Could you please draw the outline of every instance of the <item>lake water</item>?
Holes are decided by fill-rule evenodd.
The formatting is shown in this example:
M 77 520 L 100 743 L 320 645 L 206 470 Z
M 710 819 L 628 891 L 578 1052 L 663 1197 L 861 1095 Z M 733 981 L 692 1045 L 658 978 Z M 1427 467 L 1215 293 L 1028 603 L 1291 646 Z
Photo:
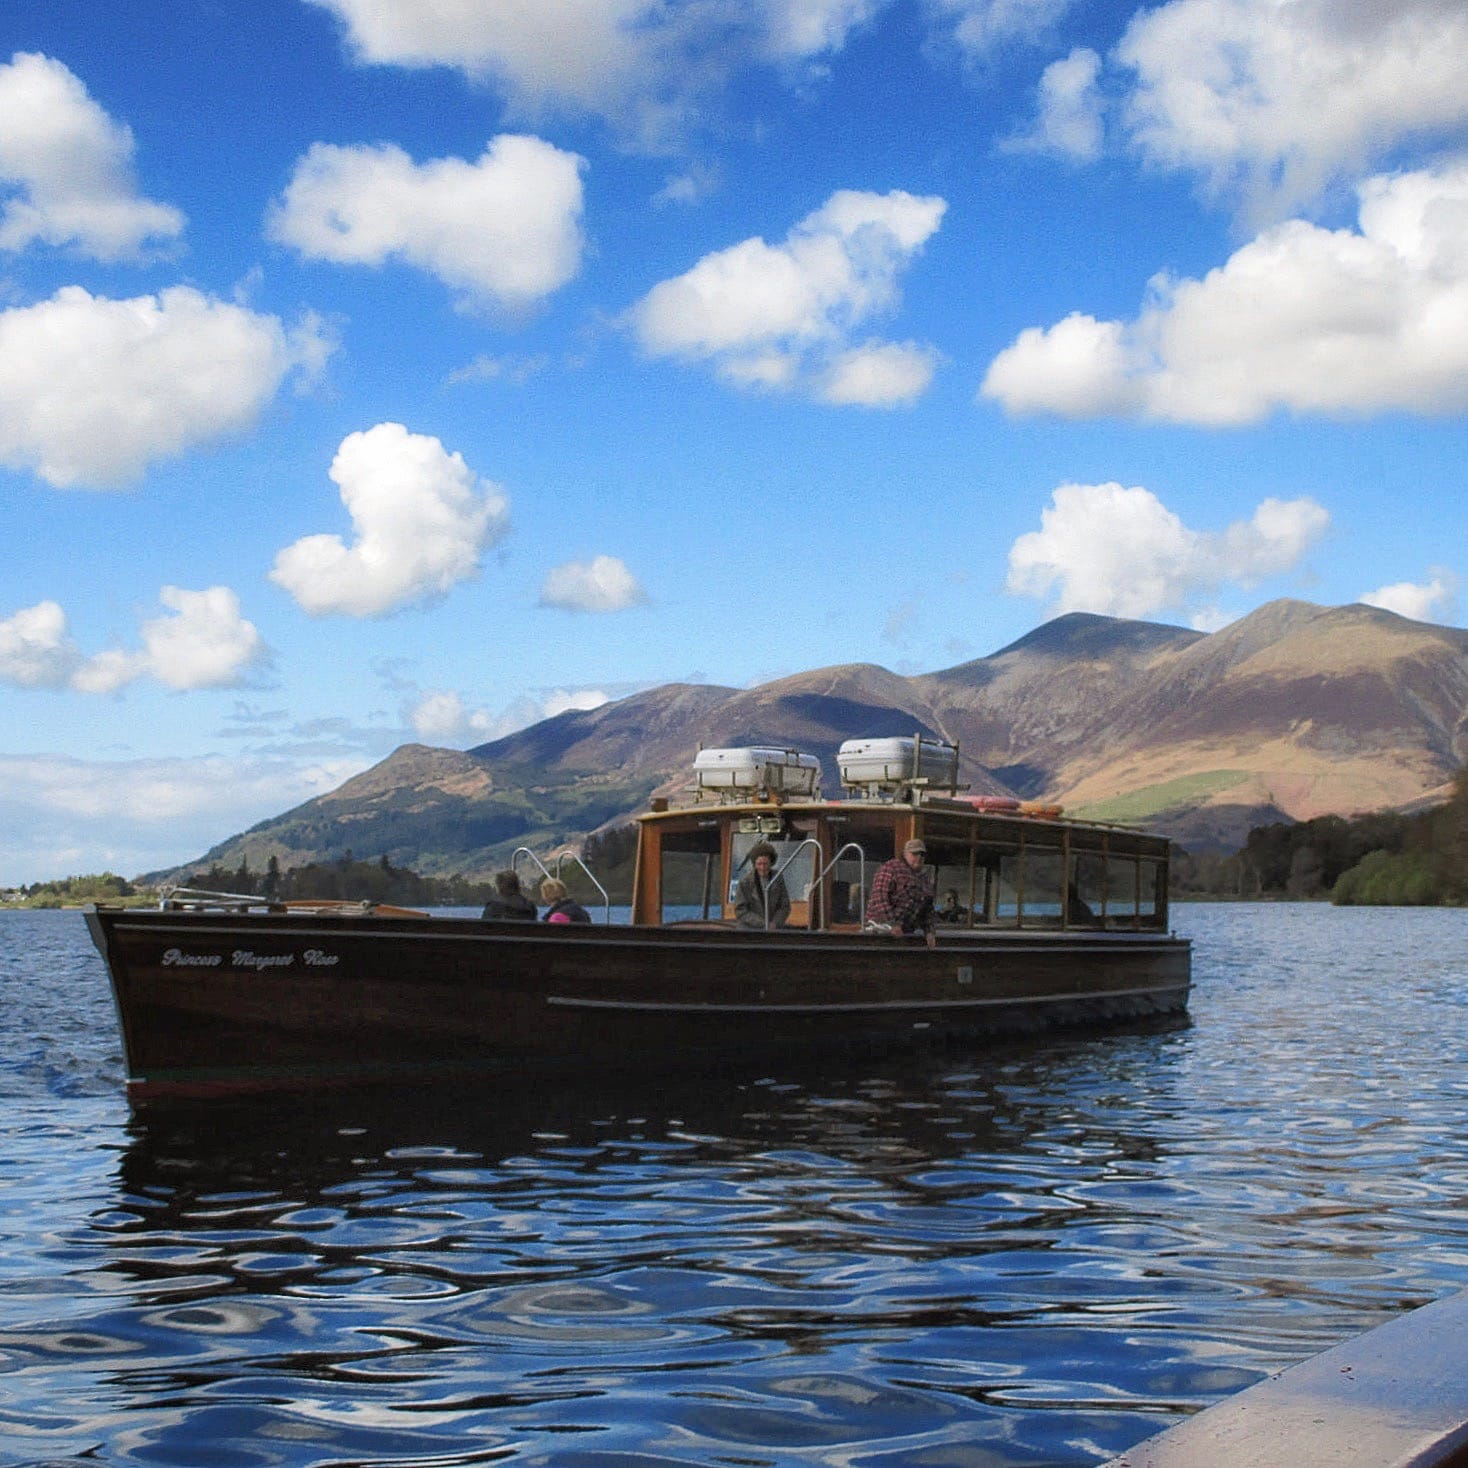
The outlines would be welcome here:
M 1025 1043 L 981 1056 L 621 1088 L 488 1089 L 129 1109 L 106 977 L 78 914 L 0 911 L 0 1464 L 279 1465 L 832 1465 L 897 1468 L 1097 1463 L 1186 1414 L 1401 1312 L 1468 1285 L 1468 912 L 1250 905 L 1176 908 L 1176 926 L 1196 940 L 1192 1025 L 1178 1031 Z

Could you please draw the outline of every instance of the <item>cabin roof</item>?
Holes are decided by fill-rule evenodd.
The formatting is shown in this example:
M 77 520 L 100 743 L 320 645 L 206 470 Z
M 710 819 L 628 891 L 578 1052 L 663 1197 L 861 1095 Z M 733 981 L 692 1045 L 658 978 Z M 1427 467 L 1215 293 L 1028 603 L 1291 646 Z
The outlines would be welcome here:
M 1001 845 L 1016 842 L 1022 837 L 1036 846 L 1061 846 L 1064 832 L 1086 836 L 1088 848 L 1104 845 L 1120 852 L 1164 858 L 1170 845 L 1166 836 L 1115 823 L 1078 820 L 1070 817 L 977 809 L 960 798 L 926 795 L 915 801 L 871 799 L 764 799 L 695 801 L 640 813 L 635 819 L 645 825 L 706 823 L 732 824 L 747 818 L 778 815 L 786 818 L 841 817 L 877 825 L 915 820 L 919 830 L 937 840 L 989 840 Z

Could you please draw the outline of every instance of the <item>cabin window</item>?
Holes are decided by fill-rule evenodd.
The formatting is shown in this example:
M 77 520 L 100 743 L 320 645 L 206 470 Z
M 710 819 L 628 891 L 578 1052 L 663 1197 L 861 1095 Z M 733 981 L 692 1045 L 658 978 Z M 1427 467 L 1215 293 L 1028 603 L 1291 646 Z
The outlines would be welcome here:
M 830 843 L 838 851 L 853 842 L 861 848 L 862 857 L 858 858 L 854 851 L 847 851 L 832 867 L 831 923 L 859 923 L 865 912 L 865 904 L 877 867 L 895 855 L 895 837 L 891 828 L 863 826 L 858 820 L 843 819 L 831 822 Z
M 1107 865 L 1107 900 L 1106 911 L 1109 924 L 1123 926 L 1135 925 L 1137 913 L 1138 887 L 1138 865 L 1135 857 L 1113 857 Z
M 1072 857 L 1072 877 L 1068 888 L 1067 923 L 1073 927 L 1100 926 L 1109 911 L 1106 877 L 1108 863 L 1103 855 L 1084 853 Z
M 1139 874 L 1139 892 L 1138 919 L 1142 926 L 1158 926 L 1162 921 L 1165 899 L 1162 894 L 1163 870 L 1161 862 L 1150 859 L 1143 859 L 1138 862 Z
M 680 832 L 664 831 L 661 844 L 661 921 L 665 923 L 720 916 L 721 910 L 719 895 L 720 871 L 720 832 L 715 824 L 707 828 Z
M 1025 852 L 1025 862 L 1022 921 L 1025 925 L 1046 926 L 1058 926 L 1061 922 L 1063 887 L 1066 880 L 1064 858 L 1059 851 L 1037 850 L 1031 848 Z
M 973 910 L 977 904 L 982 919 L 983 893 L 983 870 L 974 871 L 971 864 L 971 851 L 966 847 L 950 847 L 929 842 L 930 873 L 933 879 L 938 922 L 948 925 L 970 926 L 973 920 Z M 973 890 L 977 884 L 977 896 Z
M 815 846 L 804 844 L 808 838 L 801 832 L 792 832 L 787 836 L 767 835 L 737 831 L 732 836 L 731 863 L 727 901 L 734 902 L 738 881 L 747 873 L 749 853 L 759 842 L 766 842 L 776 850 L 775 871 L 781 871 L 791 902 L 805 902 L 817 870 L 815 859 L 817 854 Z
M 1019 922 L 1021 901 L 1024 888 L 1023 877 L 1022 851 L 1003 852 L 999 859 L 997 890 L 995 897 L 994 920 L 998 925 L 1016 926 Z

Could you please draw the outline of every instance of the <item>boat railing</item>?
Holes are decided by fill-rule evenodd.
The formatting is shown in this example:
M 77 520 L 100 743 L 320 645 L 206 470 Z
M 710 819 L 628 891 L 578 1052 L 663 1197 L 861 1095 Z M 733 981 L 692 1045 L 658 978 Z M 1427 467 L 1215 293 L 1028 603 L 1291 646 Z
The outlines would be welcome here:
M 849 841 L 836 851 L 829 862 L 816 875 L 811 889 L 818 907 L 822 904 L 825 887 L 825 879 L 848 852 L 855 852 L 859 865 L 858 902 L 858 921 L 864 924 L 864 912 L 866 891 L 865 874 L 865 851 L 859 842 Z M 822 911 L 817 926 L 822 928 L 826 926 L 825 915 Z
M 801 841 L 772 872 L 771 882 L 764 885 L 763 897 L 764 901 L 764 929 L 769 931 L 769 889 L 776 877 L 782 877 L 785 871 L 806 848 L 813 848 L 815 852 L 815 859 L 818 863 L 822 850 L 819 841 L 812 836 Z M 810 890 L 815 892 L 818 888 L 820 878 L 817 877 Z
M 218 910 L 242 912 L 257 908 L 272 911 L 285 911 L 285 905 L 279 899 L 252 894 L 241 894 L 183 887 L 166 888 L 160 896 L 159 907 L 163 911 Z
M 575 863 L 601 894 L 604 908 L 604 920 L 607 925 L 611 925 L 611 905 L 609 893 L 577 852 L 568 851 L 560 854 L 556 861 L 556 875 L 559 880 L 563 863 L 569 860 Z
M 607 925 L 611 925 L 611 902 L 606 889 L 578 854 L 572 851 L 561 852 L 555 859 L 556 865 L 555 872 L 551 871 L 531 848 L 523 846 L 516 849 L 511 857 L 510 868 L 518 876 L 519 863 L 522 856 L 528 858 L 540 872 L 543 878 L 553 878 L 559 882 L 563 864 L 568 860 L 573 861 L 585 874 L 602 896 L 604 909 L 604 920 Z

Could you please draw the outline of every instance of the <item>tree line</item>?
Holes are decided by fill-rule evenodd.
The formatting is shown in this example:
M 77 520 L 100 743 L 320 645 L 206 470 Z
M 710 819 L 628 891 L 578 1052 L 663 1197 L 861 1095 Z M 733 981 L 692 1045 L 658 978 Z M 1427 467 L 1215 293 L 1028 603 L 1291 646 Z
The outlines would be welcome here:
M 447 877 L 426 876 L 392 864 L 385 855 L 373 860 L 358 860 L 349 850 L 340 859 L 283 868 L 273 855 L 262 870 L 251 869 L 247 858 L 231 869 L 214 862 L 208 869 L 189 873 L 180 884 L 185 887 L 281 901 L 342 900 L 415 907 L 483 905 L 494 888 L 492 882 L 473 879 L 457 874 Z
M 1460 905 L 1468 903 L 1468 769 L 1466 765 L 1456 776 L 1452 797 L 1443 805 L 1417 813 L 1379 812 L 1348 818 L 1331 815 L 1296 823 L 1273 823 L 1251 829 L 1243 847 L 1233 854 L 1173 852 L 1172 873 L 1173 895 L 1250 898 L 1328 899 L 1340 905 Z

